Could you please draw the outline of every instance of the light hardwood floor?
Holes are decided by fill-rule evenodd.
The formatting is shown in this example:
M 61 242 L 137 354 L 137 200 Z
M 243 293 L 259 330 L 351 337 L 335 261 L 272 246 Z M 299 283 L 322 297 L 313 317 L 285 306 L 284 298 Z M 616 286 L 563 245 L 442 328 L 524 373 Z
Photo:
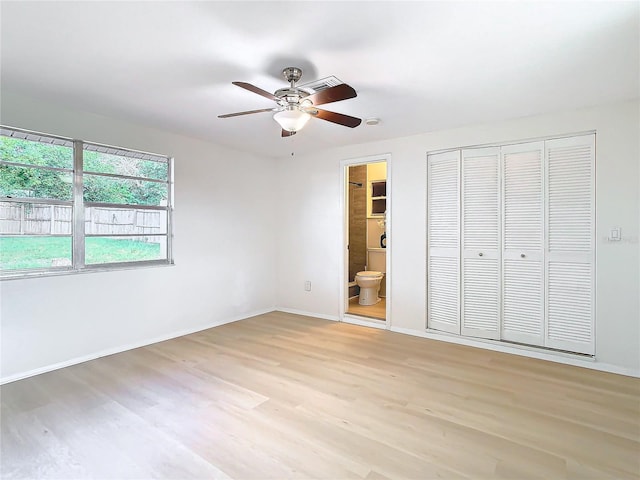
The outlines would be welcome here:
M 351 314 L 373 318 L 380 320 L 385 320 L 386 316 L 386 298 L 381 298 L 379 302 L 373 305 L 366 306 L 360 305 L 358 297 L 353 298 L 349 299 L 349 304 L 348 309 L 346 313 Z
M 1 478 L 113 478 L 225 478 L 248 479 L 325 478 L 329 479 L 526 478 L 561 479 L 638 478 L 640 469 L 640 380 L 632 378 L 392 333 L 387 331 L 281 313 L 272 313 L 7 384 L 2 387 Z

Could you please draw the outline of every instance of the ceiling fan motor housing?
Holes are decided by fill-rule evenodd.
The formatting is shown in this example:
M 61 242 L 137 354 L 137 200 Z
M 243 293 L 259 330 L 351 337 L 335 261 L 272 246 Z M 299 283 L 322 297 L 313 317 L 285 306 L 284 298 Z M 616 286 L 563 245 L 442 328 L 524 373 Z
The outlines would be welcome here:
M 285 79 L 290 83 L 290 87 L 277 90 L 274 94 L 279 100 L 278 102 L 280 106 L 284 107 L 300 105 L 301 100 L 309 95 L 309 93 L 296 87 L 295 83 L 299 81 L 302 76 L 302 69 L 295 67 L 287 67 L 283 69 L 282 73 Z
M 297 88 L 294 87 L 290 88 L 285 88 L 277 90 L 274 94 L 279 99 L 278 103 L 282 106 L 285 106 L 293 104 L 299 104 L 305 97 L 309 96 L 309 93 Z

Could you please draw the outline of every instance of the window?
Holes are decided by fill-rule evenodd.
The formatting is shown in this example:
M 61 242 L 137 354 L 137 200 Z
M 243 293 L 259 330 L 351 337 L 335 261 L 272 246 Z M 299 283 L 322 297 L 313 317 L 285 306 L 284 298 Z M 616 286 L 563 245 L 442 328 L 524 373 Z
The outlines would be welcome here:
M 89 270 L 99 268 L 171 263 L 172 163 L 169 157 L 50 136 L 6 127 L 0 129 L 0 270 L 3 277 L 21 276 L 26 274 Z

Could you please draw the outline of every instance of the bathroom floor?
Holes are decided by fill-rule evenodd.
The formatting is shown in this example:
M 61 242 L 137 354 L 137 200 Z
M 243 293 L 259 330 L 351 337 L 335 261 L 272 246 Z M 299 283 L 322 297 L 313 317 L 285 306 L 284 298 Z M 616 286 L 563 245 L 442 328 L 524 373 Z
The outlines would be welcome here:
M 356 315 L 369 317 L 382 320 L 385 320 L 386 316 L 386 299 L 382 298 L 377 304 L 369 306 L 365 306 L 359 305 L 358 300 L 358 296 L 349 299 L 349 305 L 348 309 L 346 313 Z

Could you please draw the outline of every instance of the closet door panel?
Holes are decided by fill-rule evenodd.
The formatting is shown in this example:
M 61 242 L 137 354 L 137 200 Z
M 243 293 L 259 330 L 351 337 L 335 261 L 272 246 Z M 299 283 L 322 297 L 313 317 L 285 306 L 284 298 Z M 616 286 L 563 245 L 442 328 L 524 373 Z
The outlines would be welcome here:
M 503 263 L 503 322 L 502 326 L 503 338 L 510 341 L 529 344 L 542 345 L 543 326 L 544 322 L 543 295 L 542 285 L 544 280 L 543 269 L 543 262 L 539 260 L 530 260 L 526 261 L 508 256 Z
M 587 354 L 593 354 L 592 295 L 593 287 L 592 288 L 593 269 L 589 263 L 550 261 L 548 265 L 548 294 L 547 315 L 548 319 L 547 346 Z
M 502 148 L 504 183 L 504 250 L 516 250 L 541 252 L 543 248 L 543 175 L 542 167 L 544 143 L 540 142 L 507 146 Z
M 499 148 L 490 148 L 466 149 L 462 151 L 462 277 L 461 334 L 469 336 L 496 339 L 500 339 L 500 273 L 499 250 L 500 239 Z
M 427 327 L 453 333 L 460 333 L 460 259 L 460 199 L 459 175 L 460 165 L 460 150 L 427 156 L 427 233 L 428 249 L 427 282 Z
M 546 346 L 588 354 L 594 354 L 594 323 L 595 215 L 594 202 L 595 134 L 546 141 L 547 185 L 547 209 L 548 213 L 547 236 L 547 304 L 546 309 L 547 319 Z
M 429 271 L 428 308 L 428 324 L 429 328 L 455 333 L 459 333 L 459 304 L 458 297 L 459 293 L 458 282 L 459 263 L 457 258 L 433 256 L 430 260 Z
M 502 147 L 501 152 L 503 175 L 503 227 L 502 338 L 506 340 L 535 345 L 544 345 L 544 163 L 544 142 L 533 142 Z
M 464 279 L 462 285 L 463 290 L 462 303 L 462 334 L 469 336 L 498 339 L 500 334 L 499 325 L 500 310 L 499 305 L 499 264 L 497 256 L 490 257 L 479 257 L 471 255 L 463 257 L 463 271 Z

